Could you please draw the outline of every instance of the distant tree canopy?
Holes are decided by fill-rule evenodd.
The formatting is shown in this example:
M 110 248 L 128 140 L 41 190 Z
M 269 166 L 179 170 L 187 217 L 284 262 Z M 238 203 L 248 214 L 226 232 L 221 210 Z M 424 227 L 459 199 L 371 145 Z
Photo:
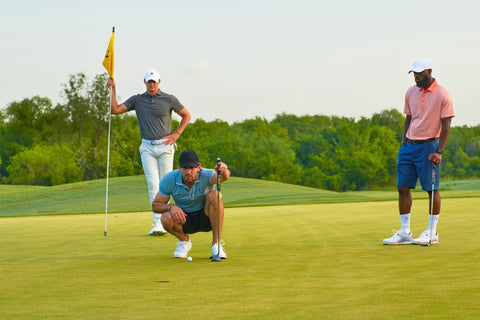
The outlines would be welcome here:
M 234 176 L 271 180 L 337 191 L 366 190 L 375 190 L 394 187 L 396 179 L 396 158 L 403 131 L 404 116 L 394 108 L 358 120 L 345 117 L 314 115 L 299 116 L 282 113 L 270 121 L 258 117 L 231 124 L 221 120 L 209 122 L 199 119 L 188 125 L 178 142 L 178 151 L 175 156 L 175 167 L 181 151 L 188 149 L 196 150 L 204 167 L 213 167 L 218 156 L 228 165 Z M 0 111 L 0 178 L 2 183 L 42 185 L 54 185 L 106 177 L 109 105 L 109 91 L 105 85 L 107 74 L 97 75 L 90 83 L 83 73 L 70 76 L 68 83 L 63 85 L 63 95 L 65 103 L 53 106 L 50 99 L 37 96 L 8 104 L 6 109 Z M 442 163 L 442 177 L 453 179 L 478 178 L 480 174 L 480 126 L 470 127 L 452 127 Z M 143 174 L 138 148 L 141 142 L 138 126 L 134 113 L 111 117 L 110 177 Z M 174 119 L 174 127 L 179 125 Z

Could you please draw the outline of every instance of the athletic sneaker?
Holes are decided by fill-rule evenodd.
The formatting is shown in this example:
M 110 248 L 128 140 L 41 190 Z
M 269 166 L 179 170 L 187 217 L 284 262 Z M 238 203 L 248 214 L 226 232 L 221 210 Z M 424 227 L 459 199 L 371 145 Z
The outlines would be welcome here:
M 415 239 L 412 240 L 412 244 L 422 245 L 423 244 L 428 244 L 430 241 L 430 230 L 426 229 L 428 230 L 423 231 L 419 237 Z M 436 233 L 432 235 L 431 243 L 434 244 L 438 244 L 439 242 L 439 240 L 438 233 Z
M 392 245 L 407 244 L 411 244 L 413 239 L 411 233 L 407 234 L 401 231 L 397 231 L 393 230 L 394 235 L 390 238 L 386 239 L 383 240 L 383 244 L 386 245 Z
M 211 251 L 212 257 L 217 255 L 218 250 L 218 246 L 219 245 L 215 244 L 213 246 L 212 244 L 212 249 Z M 226 259 L 227 257 L 226 253 L 225 253 L 221 242 L 220 247 L 220 258 L 222 259 Z
M 174 257 L 177 258 L 187 258 L 188 254 L 192 247 L 192 243 L 191 243 L 190 239 L 187 241 L 181 241 L 177 242 L 177 247 L 174 253 Z
M 166 234 L 167 232 L 164 228 L 161 222 L 161 214 L 155 214 L 154 212 L 154 222 L 152 230 L 149 233 L 150 236 L 162 236 Z

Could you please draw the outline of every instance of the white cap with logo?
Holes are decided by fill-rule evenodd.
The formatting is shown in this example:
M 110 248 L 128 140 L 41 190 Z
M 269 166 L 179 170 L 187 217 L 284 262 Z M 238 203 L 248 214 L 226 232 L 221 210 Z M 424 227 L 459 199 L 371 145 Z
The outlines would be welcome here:
M 432 65 L 431 61 L 427 58 L 419 58 L 413 62 L 413 66 L 409 73 L 414 72 L 419 73 L 425 70 L 432 69 Z
M 144 78 L 145 82 L 147 82 L 151 80 L 153 80 L 156 82 L 158 82 L 160 79 L 160 75 L 158 71 L 154 69 L 150 69 L 146 71 Z

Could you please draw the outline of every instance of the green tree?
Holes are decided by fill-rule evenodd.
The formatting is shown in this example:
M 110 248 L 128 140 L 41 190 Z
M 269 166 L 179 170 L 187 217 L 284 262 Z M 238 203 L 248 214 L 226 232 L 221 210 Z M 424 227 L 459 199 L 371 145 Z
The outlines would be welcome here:
M 279 124 L 288 131 L 289 139 L 294 143 L 296 155 L 305 172 L 302 184 L 309 186 L 339 191 L 354 190 L 361 190 L 371 188 L 379 188 L 389 185 L 394 181 L 396 157 L 399 145 L 395 137 L 395 131 L 379 124 L 374 124 L 368 119 L 363 118 L 357 122 L 353 118 L 317 116 L 303 116 L 299 118 L 293 115 L 280 114 L 272 122 Z M 390 120 L 395 117 L 378 116 L 376 122 L 391 125 L 386 119 Z M 396 115 L 395 111 L 382 113 Z
M 141 139 L 136 117 L 130 114 L 112 116 L 111 132 L 110 155 L 110 177 L 137 175 L 143 173 L 142 168 L 139 147 L 141 143 Z M 101 147 L 104 148 L 103 153 L 108 152 L 106 144 Z M 106 156 L 105 158 L 105 167 L 106 165 Z
M 195 150 L 198 154 L 202 164 L 205 167 L 211 167 L 215 166 L 216 160 L 219 156 L 223 160 L 225 160 L 225 151 L 231 148 L 231 128 L 228 123 L 219 119 L 209 122 L 202 119 L 198 119 L 194 122 L 189 124 L 177 142 L 178 150 L 175 155 L 174 164 L 178 163 L 178 158 L 181 152 L 185 150 Z M 178 122 L 174 121 L 174 127 L 177 127 Z
M 405 116 L 396 109 L 391 109 L 389 110 L 384 110 L 379 113 L 375 113 L 370 120 L 371 125 L 377 125 L 382 127 L 386 127 L 394 131 L 397 141 L 401 143 L 403 136 L 403 131 L 405 119 Z
M 466 170 L 467 175 L 471 178 L 478 178 L 480 175 L 480 158 L 478 157 L 470 157 L 470 158 L 467 165 Z
M 64 89 L 63 93 L 66 103 L 60 106 L 68 115 L 67 120 L 69 124 L 71 138 L 70 142 L 78 146 L 77 156 L 84 171 L 84 179 L 93 179 L 105 177 L 106 156 L 107 132 L 107 119 L 109 111 L 109 92 L 106 86 L 107 78 L 106 74 L 98 75 L 94 78 L 93 83 L 89 83 L 87 78 L 83 72 L 70 76 L 68 83 L 63 85 Z
M 278 115 L 270 122 L 258 117 L 230 125 L 220 119 L 210 122 L 199 119 L 189 125 L 178 142 L 178 151 L 175 156 L 174 165 L 178 162 L 178 157 L 182 150 L 191 149 L 198 151 L 203 167 L 214 167 L 217 156 L 228 163 L 233 175 L 292 183 L 338 191 L 380 189 L 393 186 L 396 179 L 396 158 L 403 131 L 404 115 L 392 108 L 373 115 L 370 119 L 363 117 L 359 120 L 346 117 L 315 115 L 297 116 L 283 113 Z M 96 75 L 91 82 L 82 72 L 69 77 L 63 92 L 64 102 L 53 107 L 50 99 L 37 96 L 9 104 L 5 110 L 0 110 L 0 178 L 6 183 L 54 184 L 77 181 L 79 171 L 83 180 L 105 178 L 108 149 L 109 91 L 105 85 L 107 74 Z M 470 127 L 452 127 L 442 162 L 442 177 L 463 179 L 480 176 L 480 126 Z M 138 148 L 141 142 L 136 118 L 132 113 L 111 117 L 110 176 L 142 174 L 142 167 Z M 54 177 L 54 167 L 60 174 Z M 173 127 L 178 126 L 178 121 L 174 120 Z
M 47 145 L 39 144 L 18 153 L 12 157 L 11 164 L 6 168 L 9 174 L 8 178 L 8 182 L 14 184 L 27 184 L 48 186 L 61 184 L 82 181 L 82 170 L 79 168 L 75 159 L 75 153 L 69 144 L 61 144 Z
M 227 149 L 226 159 L 231 163 L 231 168 L 232 174 L 244 177 L 263 179 L 292 183 L 300 183 L 302 179 L 302 169 L 296 160 L 294 149 L 288 138 L 288 132 L 279 125 L 274 123 L 270 124 L 265 120 L 257 117 L 254 119 L 248 119 L 241 123 L 235 123 L 232 127 L 232 134 L 229 143 L 231 147 Z
M 51 111 L 52 105 L 50 99 L 37 96 L 32 97 L 34 98 L 27 99 L 17 102 L 11 102 L 3 113 L 2 111 L 2 128 L 0 132 L 0 142 L 1 146 L 0 151 L 1 158 L 4 159 L 1 172 L 2 175 L 7 175 L 6 168 L 10 163 L 10 158 L 19 151 L 29 147 L 36 143 L 40 143 L 43 139 L 46 133 L 48 126 L 46 126 L 43 115 Z

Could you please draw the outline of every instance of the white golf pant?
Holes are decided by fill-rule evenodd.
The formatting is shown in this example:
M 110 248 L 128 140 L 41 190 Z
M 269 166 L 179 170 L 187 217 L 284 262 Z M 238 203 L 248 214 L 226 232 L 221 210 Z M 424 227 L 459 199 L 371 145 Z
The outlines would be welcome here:
M 139 149 L 141 156 L 143 169 L 144 171 L 148 186 L 150 205 L 153 201 L 159 189 L 159 182 L 166 173 L 172 171 L 173 165 L 174 153 L 175 149 L 174 145 L 166 145 L 162 143 L 154 144 L 151 141 L 142 139 L 142 143 Z

